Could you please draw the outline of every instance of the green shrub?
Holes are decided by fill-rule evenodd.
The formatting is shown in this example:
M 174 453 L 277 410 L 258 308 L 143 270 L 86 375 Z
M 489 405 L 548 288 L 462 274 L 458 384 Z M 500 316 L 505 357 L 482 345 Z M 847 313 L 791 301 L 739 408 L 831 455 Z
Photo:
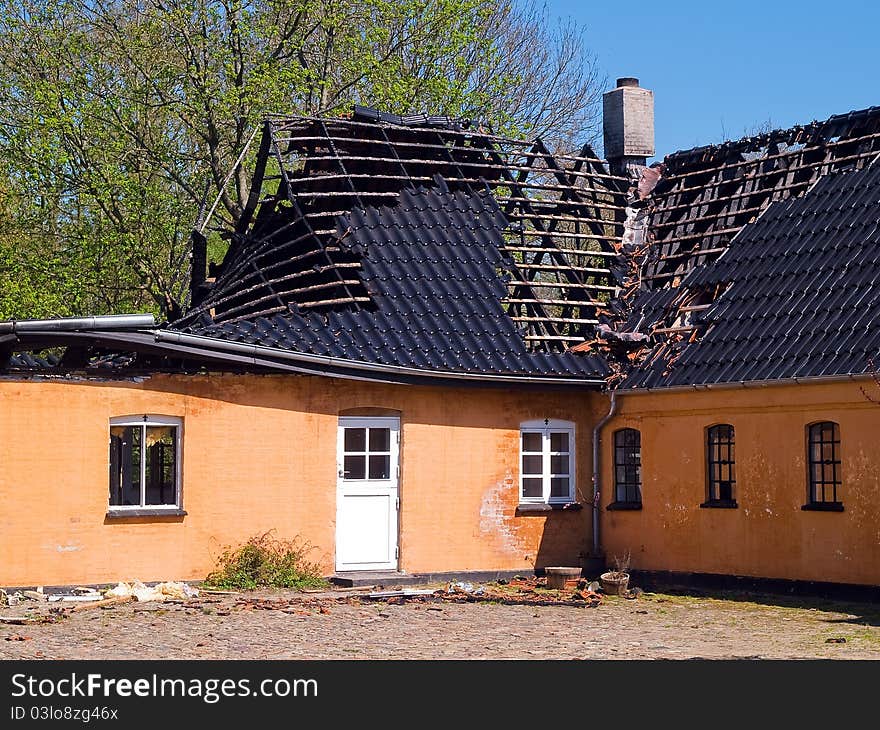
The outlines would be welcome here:
M 322 577 L 319 565 L 308 560 L 307 555 L 315 548 L 297 536 L 293 539 L 277 539 L 271 536 L 272 530 L 259 536 L 252 537 L 245 543 L 236 547 L 228 546 L 223 548 L 214 570 L 204 580 L 204 586 L 228 589 L 240 589 L 251 590 L 260 587 L 293 588 L 298 589 L 327 587 L 327 581 Z

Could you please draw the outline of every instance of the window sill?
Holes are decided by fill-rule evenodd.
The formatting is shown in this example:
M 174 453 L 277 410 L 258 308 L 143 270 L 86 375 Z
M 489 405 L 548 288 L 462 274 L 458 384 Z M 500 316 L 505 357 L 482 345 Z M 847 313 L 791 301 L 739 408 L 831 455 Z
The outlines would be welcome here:
M 824 503 L 807 503 L 800 508 L 804 511 L 816 511 L 839 512 L 844 512 L 844 505 L 840 502 L 826 502 Z
M 185 510 L 176 508 L 172 509 L 138 508 L 133 509 L 120 509 L 116 510 L 112 509 L 108 510 L 104 519 L 121 519 L 139 517 L 182 517 L 188 515 Z
M 700 508 L 729 509 L 734 509 L 738 508 L 737 500 L 709 500 L 700 504 Z
M 606 510 L 613 511 L 642 510 L 642 502 L 612 502 L 606 508 Z
M 565 503 L 521 503 L 517 505 L 516 512 L 517 515 L 524 514 L 538 514 L 563 510 L 572 510 L 577 511 L 583 509 L 583 505 L 578 502 L 567 502 Z

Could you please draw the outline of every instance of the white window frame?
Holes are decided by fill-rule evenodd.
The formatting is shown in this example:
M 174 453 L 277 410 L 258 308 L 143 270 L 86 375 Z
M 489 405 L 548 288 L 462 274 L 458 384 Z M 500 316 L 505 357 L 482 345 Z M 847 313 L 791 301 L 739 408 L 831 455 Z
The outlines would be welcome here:
M 112 417 L 109 422 L 109 427 L 132 426 L 146 427 L 151 426 L 176 426 L 175 461 L 175 503 L 163 505 L 145 505 L 146 489 L 145 473 L 146 467 L 146 459 L 140 458 L 141 469 L 140 480 L 141 492 L 139 505 L 110 505 L 108 493 L 108 512 L 115 513 L 153 511 L 159 512 L 164 511 L 174 512 L 182 510 L 182 493 L 181 476 L 183 432 L 183 419 L 179 417 L 166 416 L 153 414 L 140 414 L 127 416 Z M 109 446 L 112 442 L 108 428 L 108 457 L 109 455 Z M 146 441 L 142 438 L 142 445 Z M 108 474 L 110 464 L 108 460 Z
M 573 422 L 549 419 L 521 422 L 519 432 L 519 457 L 518 468 L 520 473 L 519 484 L 519 494 L 520 504 L 564 504 L 574 502 L 576 491 L 576 453 L 575 426 Z M 540 433 L 542 437 L 542 497 L 524 497 L 523 482 L 524 476 L 533 478 L 537 475 L 524 475 L 522 467 L 523 461 L 523 433 Z M 551 497 L 551 480 L 555 475 L 551 473 L 551 456 L 561 454 L 551 451 L 551 433 L 568 433 L 569 489 L 568 495 Z M 537 452 L 526 452 L 530 455 L 537 455 Z

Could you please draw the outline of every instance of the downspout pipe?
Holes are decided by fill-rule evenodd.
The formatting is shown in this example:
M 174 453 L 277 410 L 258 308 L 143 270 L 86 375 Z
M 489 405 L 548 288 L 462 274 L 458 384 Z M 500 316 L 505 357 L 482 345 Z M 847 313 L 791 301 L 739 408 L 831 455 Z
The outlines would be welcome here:
M 593 431 L 592 446 L 593 450 L 592 459 L 593 466 L 592 485 L 593 514 L 592 519 L 592 556 L 598 558 L 600 555 L 600 522 L 599 518 L 600 512 L 600 496 L 601 492 L 600 477 L 600 456 L 601 430 L 605 425 L 616 413 L 617 401 L 617 391 L 612 389 L 610 405 L 608 412 L 596 425 Z

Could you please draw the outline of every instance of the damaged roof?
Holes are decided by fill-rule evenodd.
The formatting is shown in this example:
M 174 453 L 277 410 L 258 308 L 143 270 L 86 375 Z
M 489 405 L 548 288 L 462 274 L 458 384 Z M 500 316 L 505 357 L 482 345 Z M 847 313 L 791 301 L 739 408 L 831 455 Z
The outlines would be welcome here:
M 359 107 L 351 119 L 283 119 L 266 121 L 255 185 L 262 188 L 231 237 L 231 245 L 213 281 L 199 282 L 189 311 L 169 328 L 186 333 L 357 361 L 460 372 L 604 378 L 610 372 L 602 357 L 568 352 L 569 346 L 590 337 L 604 302 L 617 289 L 615 241 L 622 234 L 625 179 L 613 177 L 588 145 L 576 156 L 554 156 L 540 143 L 504 139 L 466 122 L 439 117 L 395 117 Z
M 833 296 L 806 289 L 795 306 L 813 306 L 831 320 L 808 322 L 809 312 L 786 326 L 777 309 L 785 293 L 802 286 L 805 278 L 830 276 L 814 228 L 833 230 L 846 218 L 846 245 L 836 253 L 862 263 L 861 277 L 876 278 L 880 272 L 870 250 L 876 245 L 869 231 L 880 207 L 871 190 L 876 184 L 872 174 L 848 176 L 842 173 L 870 168 L 880 154 L 880 108 L 874 107 L 806 125 L 669 155 L 655 168 L 646 169 L 630 189 L 622 248 L 628 266 L 619 295 L 610 301 L 594 340 L 577 349 L 604 353 L 615 372 L 609 385 L 628 389 L 865 373 L 864 347 L 875 344 L 862 332 L 843 342 L 839 331 L 832 351 L 826 340 L 817 346 L 815 327 L 850 327 L 880 313 L 856 308 L 865 305 L 849 296 L 857 282 L 845 276 L 829 279 Z M 852 196 L 864 191 L 863 206 L 852 209 L 822 197 L 828 185 L 849 186 Z M 809 365 L 797 359 L 796 353 L 819 361 Z M 761 276 L 766 263 L 773 275 Z M 826 310 L 828 301 L 843 308 Z M 767 234 L 765 219 L 775 222 Z M 773 348 L 761 338 L 774 338 Z
M 0 345 L 13 369 L 70 367 L 99 362 L 127 368 L 189 370 L 201 363 L 230 370 L 284 371 L 411 383 L 440 378 L 636 389 L 870 373 L 880 313 L 872 293 L 880 268 L 872 250 L 877 247 L 880 108 L 876 107 L 728 143 L 679 152 L 650 167 L 632 167 L 630 177 L 614 176 L 587 144 L 576 154 L 551 153 L 541 142 L 505 139 L 470 121 L 420 115 L 400 117 L 357 106 L 350 119 L 274 118 L 265 121 L 249 201 L 237 227 L 218 231 L 230 244 L 223 261 L 206 277 L 206 238 L 194 231 L 192 293 L 183 316 L 160 327 L 102 321 L 86 328 L 7 327 L 0 332 Z M 67 346 L 64 356 L 41 360 L 10 355 L 15 350 Z
M 685 312 L 678 325 L 693 332 L 688 338 L 662 346 L 629 371 L 622 387 L 636 388 L 792 379 L 871 373 L 880 349 L 880 164 L 857 171 L 841 171 L 822 178 L 803 196 L 773 203 L 756 222 L 746 226 L 714 263 L 693 268 L 677 289 L 668 290 L 682 302 L 692 294 L 713 293 L 712 302 L 689 318 Z
M 487 373 L 606 375 L 607 367 L 599 356 L 529 352 L 522 334 L 502 303 L 508 290 L 502 276 L 513 268 L 513 261 L 504 253 L 503 232 L 509 223 L 490 193 L 467 190 L 450 191 L 441 178 L 434 187 L 405 189 L 381 207 L 356 208 L 337 218 L 336 250 L 357 264 L 351 278 L 364 300 L 355 306 L 329 306 L 194 325 L 190 329 L 200 335 L 362 361 L 421 368 Z

